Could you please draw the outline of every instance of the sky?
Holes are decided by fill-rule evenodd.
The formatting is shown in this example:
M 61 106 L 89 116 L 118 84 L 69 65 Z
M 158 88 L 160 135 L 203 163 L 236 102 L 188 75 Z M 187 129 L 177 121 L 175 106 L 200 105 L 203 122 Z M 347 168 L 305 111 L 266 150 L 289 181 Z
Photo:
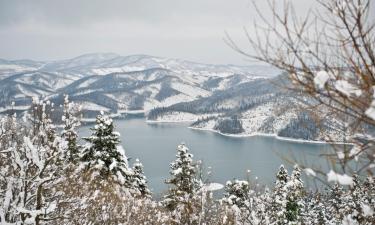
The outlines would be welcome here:
M 245 58 L 230 48 L 224 41 L 226 31 L 240 46 L 247 46 L 243 27 L 250 28 L 256 19 L 256 14 L 250 0 L 62 0 L 35 0 L 31 1 L 17 0 L 0 0 L 0 58 L 13 59 L 54 60 L 70 58 L 87 53 L 100 52 L 113 52 L 121 55 L 144 54 L 172 58 L 178 58 L 205 63 L 224 64 L 248 64 Z M 308 8 L 314 7 L 313 0 L 293 0 L 298 13 L 302 15 L 307 12 Z M 259 4 L 260 8 L 265 7 L 265 0 L 256 0 Z

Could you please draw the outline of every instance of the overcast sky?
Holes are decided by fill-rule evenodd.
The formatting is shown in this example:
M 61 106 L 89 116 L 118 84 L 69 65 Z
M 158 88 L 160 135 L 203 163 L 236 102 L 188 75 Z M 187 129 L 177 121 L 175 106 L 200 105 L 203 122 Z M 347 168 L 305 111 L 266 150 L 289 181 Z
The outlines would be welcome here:
M 59 0 L 35 0 L 31 1 L 17 0 L 0 0 L 0 58 L 13 59 L 29 58 L 39 60 L 50 60 L 70 58 L 86 53 L 99 52 L 114 52 L 122 55 L 145 54 L 174 58 L 179 58 L 208 63 L 221 63 L 248 64 L 243 57 L 228 47 L 223 40 L 226 31 L 236 40 L 240 43 L 244 43 L 243 26 L 250 27 L 254 19 L 255 11 L 251 6 L 250 0 Z M 297 10 L 303 15 L 312 4 L 313 0 L 295 0 Z M 264 4 L 265 0 L 258 0 L 259 4 Z

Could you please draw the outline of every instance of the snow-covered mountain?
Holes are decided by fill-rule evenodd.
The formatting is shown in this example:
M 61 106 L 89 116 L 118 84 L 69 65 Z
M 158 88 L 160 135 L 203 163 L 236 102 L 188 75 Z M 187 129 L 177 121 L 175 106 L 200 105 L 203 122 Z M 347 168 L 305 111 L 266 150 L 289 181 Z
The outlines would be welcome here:
M 332 125 L 332 121 L 325 121 L 324 130 L 319 130 L 305 111 L 301 110 L 301 102 L 295 100 L 296 94 L 285 91 L 281 87 L 288 82 L 284 75 L 280 75 L 280 71 L 271 67 L 255 65 L 251 66 L 219 65 L 211 65 L 198 63 L 177 59 L 170 59 L 144 55 L 121 56 L 113 53 L 97 53 L 83 55 L 71 59 L 48 62 L 40 62 L 29 60 L 0 60 L 0 114 L 15 110 L 21 113 L 29 108 L 33 97 L 46 98 L 58 105 L 62 104 L 63 94 L 68 94 L 71 100 L 82 105 L 84 119 L 91 121 L 101 110 L 113 116 L 136 113 L 145 115 L 149 121 L 167 122 L 190 121 L 193 128 L 219 131 L 226 134 L 249 135 L 257 133 L 276 134 L 282 136 L 313 140 L 319 140 L 328 132 L 339 138 L 340 134 L 335 133 L 339 123 Z
M 84 55 L 71 59 L 47 62 L 38 62 L 30 60 L 18 60 L 14 61 L 0 60 L 0 92 L 1 96 L 0 103 L 0 112 L 5 112 L 11 108 L 25 109 L 30 103 L 32 97 L 47 98 L 61 104 L 62 94 L 69 94 L 72 100 L 82 103 L 85 113 L 85 117 L 92 117 L 100 110 L 115 114 L 123 112 L 147 112 L 156 107 L 166 107 L 178 103 L 191 101 L 210 96 L 216 93 L 242 83 L 274 76 L 279 73 L 278 70 L 265 66 L 211 65 L 191 62 L 178 59 L 171 59 L 142 55 L 122 56 L 111 53 L 97 53 Z M 11 106 L 13 101 L 16 106 Z
M 266 79 L 257 79 L 235 85 L 217 92 L 210 96 L 205 97 L 189 102 L 182 102 L 166 107 L 157 108 L 150 111 L 147 118 L 151 121 L 191 121 L 191 128 L 214 131 L 229 135 L 242 136 L 250 136 L 258 134 L 276 136 L 287 138 L 320 141 L 326 141 L 326 137 L 330 137 L 333 140 L 340 141 L 343 136 L 343 123 L 330 118 L 318 121 L 314 118 L 314 113 L 306 110 L 306 106 L 314 102 L 312 99 L 284 88 L 290 84 L 285 74 Z
M 336 137 L 341 136 L 335 132 L 340 123 L 331 121 L 323 121 L 324 125 L 319 128 L 306 112 L 301 109 L 301 102 L 295 99 L 295 93 L 284 91 L 282 87 L 288 81 L 278 70 L 267 66 L 259 66 L 211 65 L 198 63 L 177 59 L 171 59 L 142 55 L 121 56 L 113 53 L 98 53 L 82 55 L 71 59 L 47 62 L 38 62 L 30 60 L 0 60 L 0 113 L 6 113 L 14 110 L 21 113 L 29 108 L 32 97 L 48 99 L 58 105 L 62 105 L 63 95 L 68 94 L 71 100 L 82 105 L 84 119 L 91 121 L 101 110 L 113 116 L 136 113 L 145 115 L 149 121 L 170 122 L 191 121 L 193 128 L 200 129 L 212 130 L 227 134 L 246 135 L 261 133 L 312 140 L 320 140 L 328 133 Z

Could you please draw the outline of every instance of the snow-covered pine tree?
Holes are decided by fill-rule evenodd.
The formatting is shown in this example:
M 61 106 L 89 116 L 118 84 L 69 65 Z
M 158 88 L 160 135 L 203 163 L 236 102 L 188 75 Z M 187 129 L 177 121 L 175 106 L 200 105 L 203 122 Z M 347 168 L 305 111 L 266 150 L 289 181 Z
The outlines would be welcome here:
M 65 186 L 62 187 L 65 193 L 72 198 L 72 203 L 66 206 L 71 208 L 72 212 L 71 216 L 64 220 L 64 225 L 85 224 L 124 224 L 128 222 L 132 207 L 138 202 L 133 198 L 134 190 L 132 184 L 132 180 L 133 172 L 128 166 L 126 157 L 124 151 L 120 145 L 120 134 L 114 131 L 113 119 L 101 112 L 96 119 L 96 123 L 92 129 L 92 135 L 84 139 L 89 143 L 81 149 L 80 159 L 81 163 L 74 165 L 77 169 L 73 170 L 73 174 L 67 181 Z
M 200 204 L 200 200 L 199 195 L 197 195 L 198 190 L 202 187 L 202 181 L 198 177 L 196 164 L 193 161 L 193 155 L 189 151 L 188 147 L 186 147 L 184 143 L 177 146 L 177 151 L 176 160 L 170 164 L 170 172 L 171 178 L 165 182 L 171 186 L 168 193 L 164 198 L 163 203 L 168 209 L 172 211 L 172 220 L 184 224 L 194 224 L 199 218 L 196 213 L 201 211 L 199 204 Z
M 337 183 L 335 183 L 333 187 L 332 187 L 328 196 L 328 209 L 330 222 L 334 224 L 339 224 L 341 223 L 343 219 L 345 203 L 344 196 L 344 191 L 342 187 Z
M 286 210 L 287 200 L 286 198 L 287 194 L 285 188 L 286 185 L 289 180 L 289 176 L 287 171 L 284 166 L 285 165 L 281 165 L 278 172 L 276 176 L 276 183 L 273 192 L 273 196 L 272 200 L 270 204 L 270 219 L 271 223 L 279 224 L 283 224 L 286 220 L 287 222 L 286 215 Z
M 374 176 L 372 176 L 368 175 L 364 181 L 362 187 L 362 200 L 361 204 L 362 208 L 362 213 L 365 218 L 365 222 L 375 221 L 375 183 Z
M 251 206 L 251 201 L 255 200 L 250 198 L 251 191 L 250 186 L 248 181 L 235 179 L 235 180 L 226 182 L 225 189 L 224 198 L 220 201 L 223 203 L 232 211 L 235 221 L 236 219 L 236 224 L 244 224 L 247 220 L 251 219 L 250 214 L 253 209 Z
M 265 188 L 264 192 L 262 193 L 255 193 L 254 201 L 251 203 L 253 209 L 250 213 L 250 217 L 254 224 L 270 224 L 270 206 L 272 195 L 272 194 L 268 188 Z
M 102 111 L 101 114 L 97 116 L 96 121 L 96 125 L 91 129 L 93 132 L 91 136 L 84 138 L 90 145 L 84 148 L 81 156 L 81 161 L 85 162 L 86 169 L 94 169 L 98 171 L 104 177 L 109 175 L 113 175 L 121 184 L 127 187 L 131 187 L 131 177 L 133 174 L 128 167 L 127 160 L 123 149 L 120 145 L 120 134 L 114 131 L 114 126 L 113 121 L 110 117 L 105 115 Z
M 169 194 L 165 198 L 165 202 L 168 202 L 168 206 L 173 208 L 178 203 L 180 199 L 182 200 L 186 199 L 193 197 L 202 184 L 202 182 L 197 178 L 197 174 L 196 167 L 193 161 L 193 154 L 189 153 L 188 147 L 184 144 L 180 144 L 177 148 L 176 160 L 170 164 L 170 173 L 172 177 L 165 182 L 172 186 L 169 190 Z
M 147 183 L 147 179 L 145 175 L 144 176 L 143 166 L 139 159 L 136 159 L 135 163 L 133 165 L 133 169 L 132 167 L 133 172 L 132 179 L 132 185 L 135 190 L 139 192 L 140 196 L 145 197 L 151 197 L 151 192 L 148 188 Z
M 367 188 L 369 183 L 364 182 L 362 183 L 359 176 L 356 174 L 352 175 L 353 181 L 346 193 L 345 203 L 345 207 L 343 212 L 345 216 L 350 216 L 351 219 L 355 221 L 359 224 L 368 224 L 375 221 L 374 210 L 375 206 L 372 202 L 375 200 L 371 200 L 367 198 L 374 194 Z
M 324 204 L 325 196 L 318 192 L 311 192 L 307 194 L 306 195 L 304 199 L 304 211 L 302 215 L 302 219 L 306 225 L 313 225 L 317 224 L 321 225 L 325 224 L 329 224 L 329 222 L 326 211 L 326 208 Z
M 239 209 L 247 209 L 250 205 L 250 186 L 248 181 L 235 179 L 235 180 L 226 182 L 224 197 L 222 200 L 225 203 L 231 206 L 235 206 Z
M 299 165 L 295 165 L 292 173 L 289 180 L 285 186 L 285 191 L 287 192 L 286 201 L 287 199 L 286 208 L 286 219 L 290 222 L 295 222 L 299 220 L 301 215 L 301 212 L 304 208 L 303 196 L 304 192 L 303 182 L 301 179 L 301 169 L 297 166 Z
M 288 182 L 289 178 L 288 172 L 285 168 L 284 165 L 280 165 L 279 170 L 276 175 L 277 180 L 276 181 L 276 188 L 277 186 L 281 187 L 284 187 L 287 182 Z
M 65 95 L 64 98 L 63 113 L 62 117 L 63 127 L 62 134 L 62 138 L 64 138 L 67 143 L 67 148 L 64 154 L 64 158 L 69 161 L 72 162 L 78 160 L 81 146 L 78 143 L 78 135 L 76 129 L 76 128 L 80 126 L 80 121 L 77 117 L 76 114 L 80 112 L 79 107 L 72 102 L 69 102 L 69 98 L 68 95 Z

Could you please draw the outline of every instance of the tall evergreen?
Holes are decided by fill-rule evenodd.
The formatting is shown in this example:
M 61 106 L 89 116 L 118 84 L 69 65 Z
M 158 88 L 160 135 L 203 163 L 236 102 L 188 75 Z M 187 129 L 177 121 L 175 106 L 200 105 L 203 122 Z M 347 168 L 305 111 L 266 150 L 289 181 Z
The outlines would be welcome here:
M 331 189 L 330 191 L 328 200 L 329 204 L 328 210 L 332 216 L 331 220 L 337 223 L 341 222 L 343 218 L 345 205 L 344 195 L 344 191 L 342 187 L 339 184 L 335 183 Z
M 286 221 L 286 207 L 287 203 L 286 198 L 287 194 L 285 188 L 286 185 L 289 180 L 289 177 L 288 172 L 283 165 L 281 165 L 277 174 L 276 175 L 276 182 L 273 193 L 273 197 L 270 210 L 272 211 L 270 221 L 276 224 L 283 224 L 284 221 Z
M 302 199 L 303 195 L 303 182 L 301 179 L 301 169 L 296 165 L 293 170 L 292 175 L 291 173 L 290 179 L 287 183 L 285 187 L 287 193 L 286 204 L 286 219 L 289 221 L 298 221 L 301 215 L 301 211 L 303 210 L 304 206 Z
M 137 159 L 136 158 L 136 162 L 133 165 L 133 169 L 132 167 L 133 172 L 132 179 L 132 184 L 135 190 L 139 192 L 139 194 L 143 197 L 151 197 L 151 191 L 148 189 L 146 176 L 144 175 L 143 166 L 141 162 Z
M 250 186 L 248 181 L 240 180 L 236 180 L 232 181 L 229 181 L 226 183 L 224 197 L 223 202 L 229 205 L 234 205 L 238 207 L 239 209 L 243 208 L 246 209 L 249 207 L 250 203 Z
M 132 173 L 129 169 L 127 164 L 127 160 L 123 150 L 120 145 L 120 134 L 114 131 L 114 126 L 113 121 L 110 117 L 105 115 L 102 111 L 101 114 L 96 117 L 96 124 L 91 130 L 93 131 L 91 136 L 84 138 L 90 145 L 84 148 L 81 157 L 81 161 L 86 162 L 86 167 L 91 168 L 98 169 L 102 176 L 111 175 L 115 175 L 122 184 L 127 184 L 129 187 L 130 185 Z
M 202 185 L 202 181 L 198 178 L 197 169 L 193 161 L 193 154 L 189 153 L 189 149 L 184 144 L 180 144 L 177 148 L 176 160 L 170 164 L 170 174 L 172 177 L 165 182 L 171 186 L 168 195 L 165 196 L 164 202 L 168 208 L 172 209 L 176 207 L 180 202 L 185 203 L 191 200 L 195 195 Z

